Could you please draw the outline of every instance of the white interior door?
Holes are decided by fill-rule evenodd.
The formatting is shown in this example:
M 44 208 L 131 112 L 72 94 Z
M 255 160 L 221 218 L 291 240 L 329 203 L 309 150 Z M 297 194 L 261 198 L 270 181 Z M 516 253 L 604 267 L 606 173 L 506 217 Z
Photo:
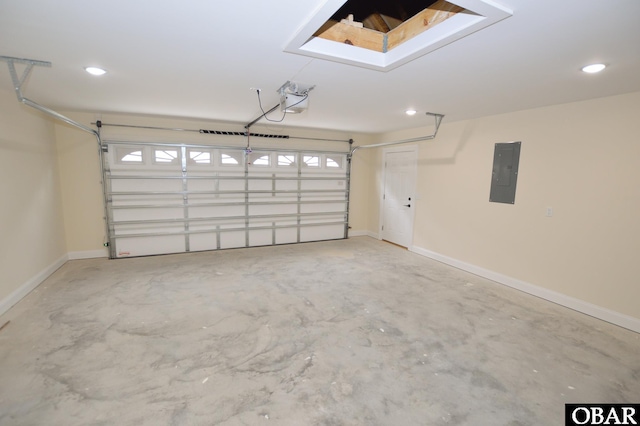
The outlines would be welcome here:
M 384 152 L 384 187 L 382 215 L 382 239 L 408 248 L 412 241 L 414 213 L 415 207 L 415 194 L 417 159 L 417 152 L 413 146 L 402 150 L 389 150 Z

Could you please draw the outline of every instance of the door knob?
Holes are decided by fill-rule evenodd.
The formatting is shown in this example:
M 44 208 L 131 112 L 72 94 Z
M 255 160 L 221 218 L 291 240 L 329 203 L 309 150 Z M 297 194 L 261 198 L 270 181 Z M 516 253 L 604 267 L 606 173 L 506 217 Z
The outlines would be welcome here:
M 409 204 L 403 206 L 407 207 L 411 207 L 411 205 Z

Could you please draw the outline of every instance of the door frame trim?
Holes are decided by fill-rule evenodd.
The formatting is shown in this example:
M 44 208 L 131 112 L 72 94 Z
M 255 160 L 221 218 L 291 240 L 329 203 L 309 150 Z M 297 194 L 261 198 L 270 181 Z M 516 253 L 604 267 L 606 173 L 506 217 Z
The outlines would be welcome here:
M 384 202 L 386 179 L 386 156 L 388 153 L 399 152 L 414 152 L 414 162 L 415 174 L 411 193 L 415 195 L 412 198 L 412 202 L 417 201 L 415 194 L 417 190 L 418 164 L 418 145 L 413 144 L 411 145 L 405 145 L 383 148 L 381 162 L 382 173 L 381 180 L 381 188 L 380 192 L 382 196 L 380 197 L 379 202 L 378 235 L 378 240 L 383 240 L 383 231 L 382 227 L 384 222 Z M 413 243 L 413 238 L 415 219 L 415 209 L 412 208 L 409 226 L 411 236 L 407 248 L 411 247 Z

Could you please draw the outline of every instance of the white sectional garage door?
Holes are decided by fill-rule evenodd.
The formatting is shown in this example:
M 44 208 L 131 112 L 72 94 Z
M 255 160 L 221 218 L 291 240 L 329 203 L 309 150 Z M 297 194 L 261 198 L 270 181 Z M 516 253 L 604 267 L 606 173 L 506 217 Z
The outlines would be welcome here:
M 347 156 L 344 152 L 262 149 L 252 151 L 241 147 L 110 141 L 103 141 L 105 195 L 111 258 L 293 243 L 346 238 L 347 234 L 349 179 Z

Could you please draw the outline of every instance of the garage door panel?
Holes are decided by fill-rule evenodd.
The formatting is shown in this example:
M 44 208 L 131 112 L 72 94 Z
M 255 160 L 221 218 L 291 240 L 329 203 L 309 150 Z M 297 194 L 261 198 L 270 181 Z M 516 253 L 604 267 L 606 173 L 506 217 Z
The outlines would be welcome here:
M 134 223 L 121 223 L 123 224 L 114 223 L 114 229 L 116 238 L 121 237 L 125 237 L 129 238 L 133 235 L 137 236 L 152 235 L 162 235 L 183 233 L 185 229 L 183 220 L 167 219 L 168 220 L 152 221 L 137 221 Z
M 297 214 L 297 204 L 276 204 L 272 205 L 249 205 L 249 216 L 268 215 L 295 214 Z
M 163 236 L 157 236 L 124 238 L 116 239 L 115 241 L 117 257 L 123 257 L 142 256 L 184 252 L 185 248 L 184 237 L 175 235 L 167 235 Z
M 273 230 L 268 230 L 264 229 L 262 230 L 249 230 L 248 234 L 249 236 L 249 246 L 259 246 L 272 245 L 274 244 L 273 239 Z
M 209 232 L 205 233 L 195 233 L 190 235 L 190 251 L 199 251 L 214 250 L 218 249 L 218 236 L 217 232 Z
M 181 194 L 159 195 L 138 195 L 133 194 L 129 195 L 112 195 L 110 206 L 116 209 L 121 209 L 141 207 L 142 208 L 170 208 L 182 206 L 184 202 L 183 196 Z
M 241 216 L 245 215 L 245 206 L 230 206 L 222 205 L 220 206 L 194 207 L 189 207 L 188 212 L 189 218 L 219 218 Z
M 222 249 L 237 248 L 246 247 L 246 237 L 244 231 L 235 231 L 231 232 L 220 232 L 220 248 Z
M 300 229 L 300 241 L 305 242 L 325 240 L 343 238 L 344 232 L 344 225 L 324 225 L 322 226 L 305 227 Z
M 222 191 L 241 191 L 245 189 L 245 180 L 241 177 L 238 179 L 225 179 L 219 181 L 219 189 Z
M 301 207 L 301 212 L 304 213 L 334 212 L 344 212 L 345 208 L 345 202 L 337 202 L 333 203 L 329 202 L 323 203 L 303 204 Z
M 172 191 L 175 192 L 183 190 L 182 180 L 173 178 L 169 179 L 147 179 L 141 178 L 139 179 L 113 179 L 112 188 L 112 192 L 133 192 L 137 193 L 150 192 L 168 192 Z
M 298 242 L 298 233 L 296 227 L 289 228 L 282 228 L 276 230 L 276 244 L 289 244 Z
M 298 184 L 299 183 L 295 180 L 280 180 L 276 181 L 275 189 L 281 191 L 290 190 L 288 191 L 293 191 L 297 190 Z
M 345 180 L 335 179 L 326 180 L 306 180 L 301 182 L 301 190 L 331 190 L 340 191 L 344 190 L 345 186 Z
M 263 180 L 261 179 L 259 180 L 249 180 L 248 185 L 248 189 L 254 191 L 266 191 L 273 190 L 273 182 L 271 179 L 267 179 Z
M 205 191 L 209 192 L 218 190 L 219 188 L 218 184 L 216 179 L 189 179 L 187 185 L 187 189 L 190 191 Z
M 113 219 L 114 223 L 125 221 L 153 220 L 166 219 L 179 219 L 184 217 L 184 207 L 180 206 L 175 208 L 142 208 L 120 209 L 113 209 Z
M 111 257 L 119 257 L 268 245 L 345 238 L 346 197 L 347 167 L 327 167 L 329 154 L 302 152 L 255 151 L 246 155 L 243 148 L 207 148 L 191 146 L 167 146 L 158 143 L 147 146 L 109 146 L 109 155 L 104 156 L 109 233 L 113 245 Z
M 237 202 L 245 202 L 246 195 L 243 193 L 234 192 L 230 193 L 220 193 L 216 191 L 206 193 L 189 193 L 187 198 L 190 205 L 196 206 L 206 204 L 225 204 Z

